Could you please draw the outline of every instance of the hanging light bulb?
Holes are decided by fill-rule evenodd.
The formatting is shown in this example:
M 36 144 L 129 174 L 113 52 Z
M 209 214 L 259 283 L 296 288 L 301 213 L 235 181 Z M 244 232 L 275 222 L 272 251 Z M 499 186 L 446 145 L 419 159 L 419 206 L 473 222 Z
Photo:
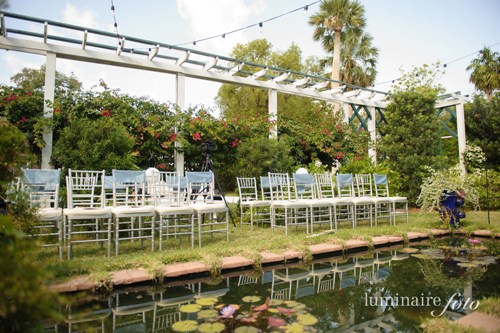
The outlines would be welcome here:
M 261 22 L 259 23 L 260 33 L 263 33 L 263 23 Z
M 303 10 L 304 15 L 306 15 L 308 11 L 308 7 L 310 6 L 306 5 L 303 7 L 304 11 Z
M 111 7 L 111 11 L 112 15 L 115 15 L 115 8 L 113 4 Z

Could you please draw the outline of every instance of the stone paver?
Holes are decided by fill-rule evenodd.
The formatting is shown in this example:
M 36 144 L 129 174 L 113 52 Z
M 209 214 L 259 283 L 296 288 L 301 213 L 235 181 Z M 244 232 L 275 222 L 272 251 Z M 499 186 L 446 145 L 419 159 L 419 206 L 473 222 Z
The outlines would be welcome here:
M 347 240 L 344 245 L 345 249 L 348 250 L 362 248 L 370 246 L 368 245 L 370 244 L 366 241 L 360 240 L 353 239 L 355 240 Z
M 143 269 L 130 269 L 117 271 L 111 274 L 111 280 L 113 285 L 127 285 L 141 282 L 150 281 L 153 279 L 153 276 Z
M 253 266 L 254 262 L 251 260 L 242 256 L 231 256 L 233 257 L 228 257 L 222 258 L 222 262 L 221 269 L 223 270 L 228 269 L 241 268 L 249 266 Z
M 446 229 L 430 229 L 430 232 L 435 236 L 441 236 L 448 235 L 450 234 L 450 230 Z
M 486 332 L 500 332 L 500 318 L 478 312 L 473 312 L 457 320 L 457 323 L 464 327 L 480 329 Z
M 373 246 L 378 246 L 390 243 L 390 239 L 389 236 L 376 236 L 371 238 Z
M 198 262 L 187 262 L 185 263 L 171 264 L 166 266 L 164 270 L 164 276 L 170 278 L 202 273 L 210 271 L 210 267 L 204 263 Z
M 67 281 L 61 283 L 50 285 L 49 288 L 54 291 L 59 293 L 68 292 L 73 292 L 85 290 L 91 290 L 97 287 L 97 283 L 90 280 L 88 276 L 79 276 Z
M 342 245 L 336 244 L 331 244 L 324 243 L 320 244 L 317 244 L 309 246 L 309 249 L 313 255 L 315 255 L 327 253 L 341 252 L 343 249 Z
M 477 230 L 473 232 L 472 235 L 476 236 L 487 237 L 491 237 L 492 235 L 492 231 L 490 230 Z
M 428 234 L 420 232 L 408 232 L 407 235 L 409 240 L 425 238 L 429 238 Z
M 299 251 L 293 250 L 288 250 L 284 252 L 283 255 L 285 259 L 285 260 L 296 259 L 302 259 L 303 257 L 303 253 Z
M 261 264 L 264 264 L 275 263 L 283 261 L 285 259 L 283 255 L 278 254 L 269 252 L 262 252 L 260 253 L 261 257 Z
M 389 242 L 392 243 L 400 243 L 404 242 L 404 238 L 401 236 L 389 236 Z

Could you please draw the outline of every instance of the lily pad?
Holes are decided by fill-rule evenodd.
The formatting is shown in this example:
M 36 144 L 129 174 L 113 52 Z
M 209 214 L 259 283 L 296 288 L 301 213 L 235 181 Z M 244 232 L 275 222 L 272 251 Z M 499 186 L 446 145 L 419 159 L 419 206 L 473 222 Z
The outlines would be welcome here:
M 458 265 L 456 266 L 467 268 L 474 268 L 482 266 L 475 263 L 469 262 L 460 262 L 456 264 Z
M 271 299 L 270 301 L 270 305 L 273 306 L 277 306 L 282 304 L 284 302 L 281 300 L 275 299 Z
M 242 301 L 246 303 L 253 303 L 258 302 L 262 299 L 261 298 L 260 296 L 246 296 L 242 298 Z
M 293 307 L 297 306 L 298 302 L 289 300 L 285 301 L 284 300 L 284 304 L 289 307 Z
M 406 247 L 408 248 L 404 248 L 399 250 L 398 251 L 402 253 L 406 253 L 411 254 L 420 252 L 420 250 L 416 248 Z
M 293 323 L 289 325 L 286 328 L 285 332 L 288 333 L 301 333 L 305 331 L 305 327 L 301 324 L 297 323 Z
M 209 319 L 218 317 L 218 313 L 217 310 L 209 309 L 205 309 L 207 310 L 201 310 L 201 311 L 197 313 L 198 318 L 205 319 Z
M 180 307 L 180 311 L 184 313 L 196 313 L 200 311 L 201 309 L 201 305 L 197 304 L 187 304 Z
M 172 329 L 177 332 L 187 332 L 196 330 L 198 328 L 198 324 L 196 321 L 190 320 L 186 320 L 182 321 L 179 321 L 175 323 L 172 325 Z
M 236 328 L 234 332 L 237 333 L 258 333 L 258 329 L 252 326 L 241 326 L 237 328 Z
M 215 322 L 217 323 L 205 323 L 201 324 L 198 328 L 198 331 L 202 333 L 219 333 L 221 332 L 225 329 L 225 325 L 221 323 Z
M 205 298 L 199 298 L 196 300 L 196 304 L 198 304 L 202 306 L 211 306 L 217 303 L 218 299 L 217 298 L 207 297 Z
M 318 319 L 312 315 L 310 314 L 301 314 L 297 316 L 297 322 L 301 324 L 306 326 L 310 326 L 316 324 L 318 321 Z
M 284 326 L 286 325 L 286 321 L 284 319 L 275 317 L 269 317 L 268 320 L 268 325 L 272 327 L 279 327 Z
M 421 253 L 415 253 L 417 254 L 412 254 L 412 256 L 419 259 L 423 259 L 428 260 L 426 259 L 431 259 L 429 255 Z

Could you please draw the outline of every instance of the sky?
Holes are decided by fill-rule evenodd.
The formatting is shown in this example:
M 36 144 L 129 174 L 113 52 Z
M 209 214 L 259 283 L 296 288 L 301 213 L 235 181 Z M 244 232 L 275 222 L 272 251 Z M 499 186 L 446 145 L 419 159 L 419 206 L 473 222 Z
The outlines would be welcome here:
M 113 32 L 115 18 L 120 34 L 191 48 L 215 54 L 228 55 L 237 43 L 243 44 L 256 39 L 265 38 L 272 44 L 274 51 L 285 51 L 293 42 L 300 47 L 304 59 L 310 56 L 322 57 L 326 55 L 320 43 L 312 40 L 313 28 L 307 23 L 309 16 L 319 11 L 319 3 L 309 6 L 308 11 L 300 10 L 265 23 L 262 28 L 254 27 L 203 42 L 198 42 L 194 47 L 192 41 L 221 34 L 261 22 L 311 4 L 314 0 L 148 0 L 139 1 L 114 0 L 115 16 L 111 14 L 111 0 L 8 0 L 10 6 L 5 11 Z M 366 29 L 374 38 L 374 45 L 379 51 L 375 89 L 388 92 L 393 80 L 401 76 L 401 70 L 408 71 L 415 67 L 440 62 L 447 65 L 438 81 L 449 92 L 460 92 L 465 95 L 474 93 L 474 87 L 469 82 L 469 73 L 466 68 L 482 48 L 489 47 L 494 51 L 500 51 L 500 0 L 359 0 L 365 9 Z M 57 59 L 57 70 L 68 75 L 72 73 L 81 81 L 86 89 L 97 86 L 101 79 L 110 87 L 135 96 L 147 96 L 162 102 L 175 102 L 175 75 L 149 72 Z M 12 51 L 0 50 L 0 84 L 12 84 L 10 78 L 24 67 L 39 68 L 45 61 L 45 57 Z M 186 97 L 187 104 L 193 106 L 201 104 L 215 109 L 214 99 L 221 84 L 217 83 L 187 78 Z

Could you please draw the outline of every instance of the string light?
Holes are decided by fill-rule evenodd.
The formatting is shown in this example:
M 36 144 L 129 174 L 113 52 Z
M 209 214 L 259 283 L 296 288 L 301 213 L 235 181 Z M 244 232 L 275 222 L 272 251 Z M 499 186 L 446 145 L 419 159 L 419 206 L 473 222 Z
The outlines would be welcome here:
M 287 12 L 273 17 L 265 20 L 258 23 L 253 24 L 237 29 L 220 34 L 192 41 L 176 44 L 176 46 L 179 46 L 193 44 L 193 42 L 197 42 L 197 43 L 217 38 L 224 38 L 228 35 L 231 34 L 258 26 L 261 30 L 262 33 L 263 29 L 263 24 L 272 21 L 301 10 L 308 11 L 309 7 L 321 2 L 323 0 L 318 0 Z
M 111 0 L 111 13 L 113 17 L 114 25 L 115 30 L 118 43 L 119 46 L 121 46 L 121 40 L 120 35 L 118 30 L 118 26 L 116 16 L 115 7 L 113 1 L 114 0 Z
M 263 30 L 263 24 L 261 21 L 259 24 L 260 31 L 262 34 Z
M 448 68 L 448 65 L 469 57 L 479 53 L 483 53 L 483 49 L 480 50 L 476 51 L 461 57 L 455 59 L 443 64 L 443 68 Z M 385 81 L 376 83 L 373 85 L 381 85 L 389 83 L 393 83 L 393 84 L 397 81 L 401 79 L 401 77 L 398 77 L 400 78 Z M 488 47 L 489 48 L 491 48 L 499 44 L 500 44 L 500 42 L 496 42 Z M 417 74 L 416 74 L 417 76 L 419 75 Z

